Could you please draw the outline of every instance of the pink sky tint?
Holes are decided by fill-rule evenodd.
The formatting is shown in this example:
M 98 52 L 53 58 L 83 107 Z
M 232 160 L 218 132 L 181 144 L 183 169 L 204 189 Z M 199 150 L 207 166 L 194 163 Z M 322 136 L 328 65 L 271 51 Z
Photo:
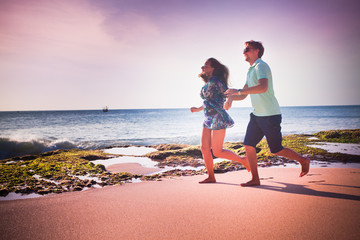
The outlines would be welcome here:
M 99 1 L 95 0 L 1 0 L 0 5 L 0 110 L 94 109 L 107 105 L 111 108 L 159 108 L 188 107 L 201 104 L 199 93 L 202 83 L 196 76 L 207 57 L 215 57 L 229 67 L 232 86 L 239 88 L 244 85 L 248 65 L 241 54 L 244 42 L 251 39 L 263 41 L 265 48 L 264 60 L 268 62 L 273 72 L 275 91 L 281 105 L 313 105 L 360 104 L 358 92 L 360 85 L 357 69 L 360 61 L 360 50 L 357 46 L 360 41 L 359 4 L 354 0 L 289 1 L 285 0 L 229 1 L 122 0 Z M 247 100 L 234 106 L 251 106 Z
M 7 42 L 4 38 L 2 51 L 10 52 L 15 55 L 19 55 L 23 56 L 28 54 L 34 57 L 45 55 L 64 58 L 69 57 L 74 58 L 88 54 L 90 55 L 100 49 L 103 49 L 110 45 L 116 43 L 110 37 L 102 32 L 100 24 L 103 20 L 101 15 L 84 8 L 84 5 L 78 6 L 74 4 L 70 5 L 55 5 L 48 1 L 34 1 L 34 3 L 24 4 L 24 6 L 15 5 L 10 11 L 1 17 L 6 19 L 8 22 L 2 30 L 2 35 L 11 36 Z M 71 52 L 71 56 L 67 55 Z

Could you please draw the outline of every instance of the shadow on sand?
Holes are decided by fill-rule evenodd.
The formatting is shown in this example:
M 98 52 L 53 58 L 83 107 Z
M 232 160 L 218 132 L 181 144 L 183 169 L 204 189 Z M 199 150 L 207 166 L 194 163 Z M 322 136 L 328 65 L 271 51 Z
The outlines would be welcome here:
M 279 184 L 284 185 L 283 187 L 279 186 L 265 185 L 255 186 L 252 188 L 257 188 L 267 190 L 297 194 L 313 196 L 330 198 L 339 199 L 351 200 L 360 201 L 360 195 L 354 195 L 338 193 L 332 192 L 320 191 L 309 188 L 305 185 L 301 185 L 285 183 L 282 182 L 270 181 L 271 182 Z M 318 185 L 322 185 L 338 187 L 353 188 L 360 189 L 360 186 L 337 185 L 335 184 L 327 184 L 321 183 L 324 181 L 320 181 L 316 182 L 312 182 Z M 229 183 L 223 182 L 217 182 L 214 184 L 220 184 L 227 185 L 236 186 L 240 187 L 240 184 Z
M 297 194 L 313 196 L 331 198 L 340 199 L 351 200 L 360 201 L 360 195 L 354 195 L 338 193 L 334 192 L 320 191 L 309 188 L 305 185 L 301 185 L 285 183 L 273 181 L 271 181 L 278 184 L 285 185 L 282 187 L 278 186 L 264 185 L 257 186 L 257 188 L 268 190 Z M 346 186 L 344 185 L 326 184 L 321 183 L 317 185 L 323 185 L 341 187 L 356 188 L 360 188 L 359 186 Z

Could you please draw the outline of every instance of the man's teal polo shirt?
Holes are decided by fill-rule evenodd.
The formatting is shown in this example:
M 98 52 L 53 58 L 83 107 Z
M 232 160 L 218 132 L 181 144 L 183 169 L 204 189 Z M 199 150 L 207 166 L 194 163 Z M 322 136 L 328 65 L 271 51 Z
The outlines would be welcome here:
M 249 69 L 247 75 L 247 79 L 246 83 L 248 87 L 251 87 L 259 84 L 258 80 L 264 78 L 268 78 L 268 89 L 266 92 L 258 94 L 250 94 L 252 105 L 254 109 L 254 116 L 271 116 L 281 114 L 279 104 L 274 94 L 272 76 L 270 68 L 267 63 L 266 63 L 260 58 L 255 61 L 255 62 Z

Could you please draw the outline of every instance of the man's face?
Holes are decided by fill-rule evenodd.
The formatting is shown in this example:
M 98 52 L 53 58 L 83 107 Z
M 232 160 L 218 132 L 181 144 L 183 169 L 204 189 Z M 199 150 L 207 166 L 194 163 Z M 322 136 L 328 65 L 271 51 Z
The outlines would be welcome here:
M 243 52 L 245 59 L 245 61 L 249 62 L 253 62 L 257 60 L 258 58 L 258 54 L 259 50 L 257 49 L 255 49 L 248 45 L 245 45 L 245 50 L 244 48 Z

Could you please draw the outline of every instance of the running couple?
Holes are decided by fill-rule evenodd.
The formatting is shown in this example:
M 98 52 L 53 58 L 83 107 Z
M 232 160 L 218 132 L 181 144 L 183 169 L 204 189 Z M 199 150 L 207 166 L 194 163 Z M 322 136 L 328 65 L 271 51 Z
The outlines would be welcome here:
M 247 41 L 243 53 L 245 59 L 250 65 L 247 75 L 247 79 L 243 89 L 228 89 L 228 78 L 229 72 L 226 66 L 222 64 L 214 58 L 209 58 L 201 68 L 203 72 L 199 75 L 205 83 L 201 91 L 200 96 L 204 101 L 202 107 L 192 107 L 190 112 L 198 112 L 204 110 L 205 120 L 204 119 L 201 141 L 201 150 L 209 177 L 199 183 L 216 183 L 213 166 L 213 155 L 217 157 L 236 161 L 244 165 L 247 170 L 251 172 L 252 178 L 249 182 L 241 184 L 241 186 L 255 186 L 260 185 L 260 179 L 258 174 L 257 163 L 256 146 L 261 140 L 265 136 L 267 140 L 271 153 L 284 157 L 298 161 L 301 165 L 301 170 L 300 177 L 305 176 L 309 172 L 310 164 L 310 159 L 304 157 L 290 149 L 282 146 L 281 121 L 281 114 L 278 102 L 274 94 L 272 76 L 269 66 L 261 58 L 264 52 L 264 48 L 261 42 L 251 41 Z M 241 157 L 229 150 L 223 149 L 226 128 L 233 126 L 234 122 L 226 111 L 231 108 L 232 102 L 245 99 L 249 94 L 251 98 L 251 102 L 254 110 L 251 114 L 244 141 L 246 157 Z

